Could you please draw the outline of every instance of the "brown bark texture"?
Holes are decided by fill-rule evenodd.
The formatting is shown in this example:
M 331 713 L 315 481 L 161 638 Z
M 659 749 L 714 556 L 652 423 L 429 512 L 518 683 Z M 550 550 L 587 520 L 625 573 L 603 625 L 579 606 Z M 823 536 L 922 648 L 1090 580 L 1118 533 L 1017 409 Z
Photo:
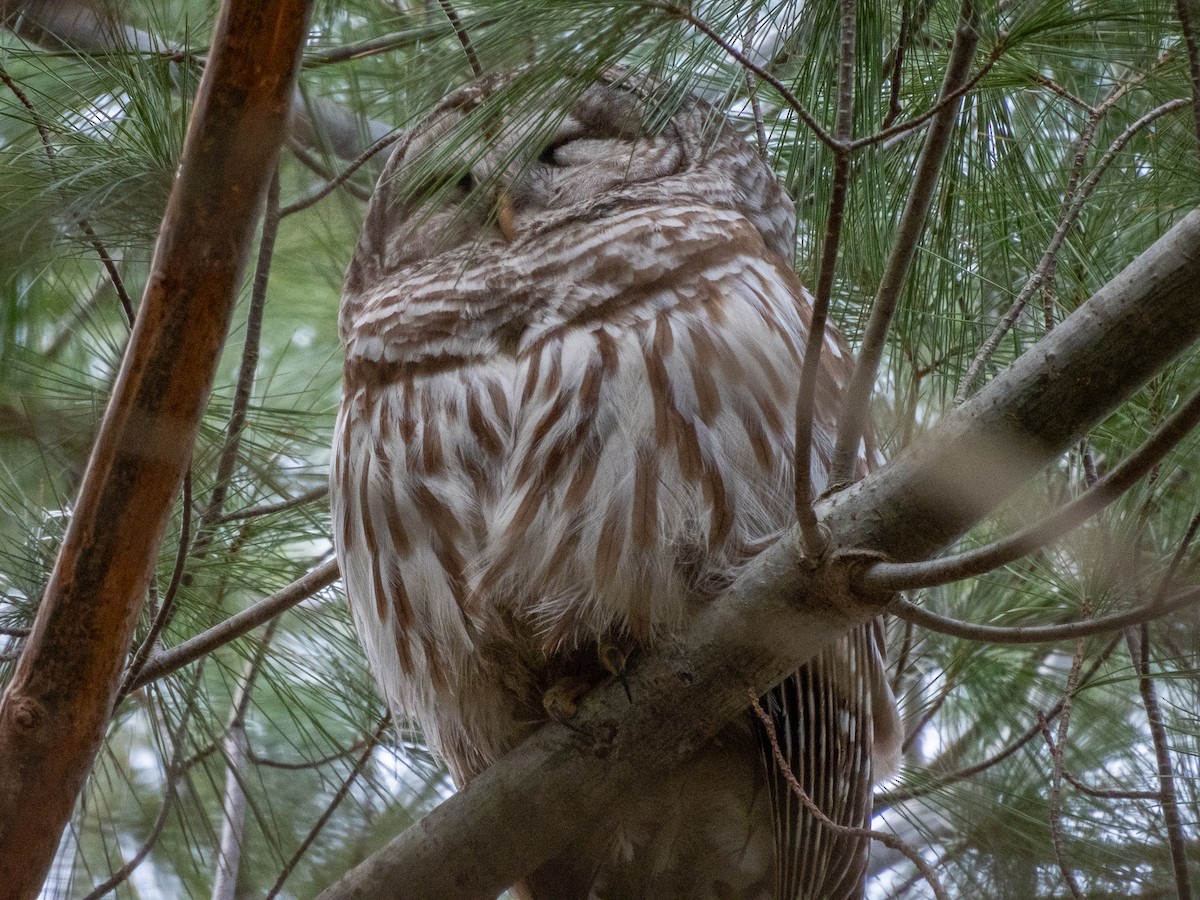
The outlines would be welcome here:
M 489 898 L 601 827 L 617 799 L 637 792 L 688 755 L 773 684 L 849 630 L 885 608 L 888 596 L 856 597 L 856 573 L 873 561 L 927 559 L 979 521 L 1200 337 L 1200 213 L 1194 211 L 967 403 L 949 413 L 927 436 L 861 482 L 819 503 L 817 511 L 831 536 L 828 560 L 802 560 L 795 530 L 762 554 L 681 639 L 632 664 L 626 678 L 635 703 L 629 703 L 623 686 L 613 682 L 594 690 L 571 723 L 546 725 L 460 791 L 326 890 L 321 900 Z
M 133 332 L 55 565 L 22 656 L 0 706 L 0 898 L 36 897 L 102 740 L 157 553 L 212 384 L 264 196 L 284 133 L 310 7 L 308 0 L 228 0 L 223 6 L 185 141 L 178 177 L 170 196 Z

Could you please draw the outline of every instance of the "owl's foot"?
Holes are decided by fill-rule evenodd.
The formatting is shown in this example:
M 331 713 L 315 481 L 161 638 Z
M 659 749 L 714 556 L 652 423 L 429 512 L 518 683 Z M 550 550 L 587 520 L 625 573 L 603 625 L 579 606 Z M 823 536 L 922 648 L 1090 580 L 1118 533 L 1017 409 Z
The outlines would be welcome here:
M 557 722 L 572 727 L 568 720 L 574 717 L 578 710 L 578 702 L 594 685 L 592 681 L 576 676 L 564 676 L 554 683 L 543 695 L 543 705 L 548 715 Z
M 625 672 L 629 655 L 629 651 L 619 645 L 602 640 L 597 647 L 597 653 L 600 663 L 607 671 L 618 679 L 624 689 L 630 703 L 634 702 L 631 691 Z

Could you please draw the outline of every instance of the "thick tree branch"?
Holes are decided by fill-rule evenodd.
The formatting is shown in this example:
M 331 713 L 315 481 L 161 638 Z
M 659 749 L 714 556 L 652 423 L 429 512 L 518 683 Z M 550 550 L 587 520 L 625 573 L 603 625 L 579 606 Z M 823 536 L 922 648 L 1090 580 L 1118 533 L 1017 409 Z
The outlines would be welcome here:
M 922 562 L 900 563 L 878 563 L 861 574 L 860 585 L 865 589 L 879 591 L 900 591 L 951 583 L 980 575 L 1010 563 L 1060 538 L 1114 501 L 1162 461 L 1164 456 L 1200 423 L 1200 390 L 1198 390 L 1136 451 L 1074 499 L 1033 524 L 991 544 L 951 556 Z
M 169 200 L 137 321 L 57 560 L 30 635 L 0 708 L 0 897 L 32 897 L 38 891 L 103 736 L 157 550 L 188 460 L 222 347 L 268 178 L 281 144 L 310 8 L 305 0 L 232 0 L 223 8 L 185 142 L 179 174 Z
M 756 558 L 724 596 L 703 613 L 692 630 L 631 666 L 627 680 L 637 702 L 630 707 L 622 684 L 609 683 L 594 691 L 569 727 L 548 724 L 417 824 L 327 890 L 323 897 L 488 898 L 603 825 L 614 803 L 678 763 L 745 707 L 746 690 L 759 694 L 855 625 L 871 620 L 881 606 L 856 600 L 848 590 L 855 561 L 879 552 L 900 560 L 926 557 L 959 536 L 1200 337 L 1196 284 L 1200 274 L 1200 213 L 1192 213 L 1033 349 L 891 463 L 820 505 L 835 551 L 833 566 L 812 568 L 800 556 L 795 532 Z

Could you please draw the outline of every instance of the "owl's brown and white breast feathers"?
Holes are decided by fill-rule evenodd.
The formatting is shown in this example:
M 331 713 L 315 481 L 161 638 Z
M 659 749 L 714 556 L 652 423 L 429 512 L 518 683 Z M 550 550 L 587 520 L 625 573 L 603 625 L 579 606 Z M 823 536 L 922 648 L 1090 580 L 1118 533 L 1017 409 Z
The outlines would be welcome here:
M 636 651 L 681 628 L 755 554 L 793 523 L 794 411 L 811 301 L 789 266 L 794 224 L 792 205 L 772 174 L 740 136 L 703 104 L 689 102 L 660 128 L 647 127 L 654 88 L 601 81 L 562 110 L 506 111 L 499 102 L 506 79 L 498 76 L 453 94 L 405 138 L 381 178 L 348 277 L 340 318 L 347 360 L 331 477 L 335 539 L 355 622 L 382 691 L 398 715 L 416 720 L 462 784 L 545 720 L 542 695 L 563 676 L 597 677 L 596 647 L 607 641 Z M 739 722 L 658 797 L 641 804 L 560 876 L 543 872 L 544 897 L 854 896 L 861 878 L 865 844 L 821 830 L 759 757 L 752 723 Z M 859 826 L 869 819 L 872 743 L 875 720 L 895 726 L 873 630 L 863 629 L 800 671 L 767 699 L 795 768 L 830 818 Z M 811 473 L 823 485 L 849 356 L 840 338 L 831 334 L 823 352 Z

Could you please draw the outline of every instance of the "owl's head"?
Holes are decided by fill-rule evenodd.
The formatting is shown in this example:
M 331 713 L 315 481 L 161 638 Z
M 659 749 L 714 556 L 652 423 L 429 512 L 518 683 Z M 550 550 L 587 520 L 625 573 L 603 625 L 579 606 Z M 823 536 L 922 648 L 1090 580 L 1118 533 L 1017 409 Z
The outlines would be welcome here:
M 552 230 L 560 222 L 602 217 L 630 204 L 698 202 L 743 213 L 759 230 L 768 246 L 788 258 L 794 243 L 794 210 L 791 200 L 756 150 L 716 110 L 697 98 L 673 96 L 662 83 L 613 70 L 580 92 L 564 82 L 542 92 L 544 96 L 569 98 L 530 105 L 530 91 L 515 90 L 526 73 L 504 73 L 481 79 L 451 94 L 401 139 L 379 181 L 347 280 L 348 291 L 400 269 L 464 247 L 494 253 L 517 238 Z

